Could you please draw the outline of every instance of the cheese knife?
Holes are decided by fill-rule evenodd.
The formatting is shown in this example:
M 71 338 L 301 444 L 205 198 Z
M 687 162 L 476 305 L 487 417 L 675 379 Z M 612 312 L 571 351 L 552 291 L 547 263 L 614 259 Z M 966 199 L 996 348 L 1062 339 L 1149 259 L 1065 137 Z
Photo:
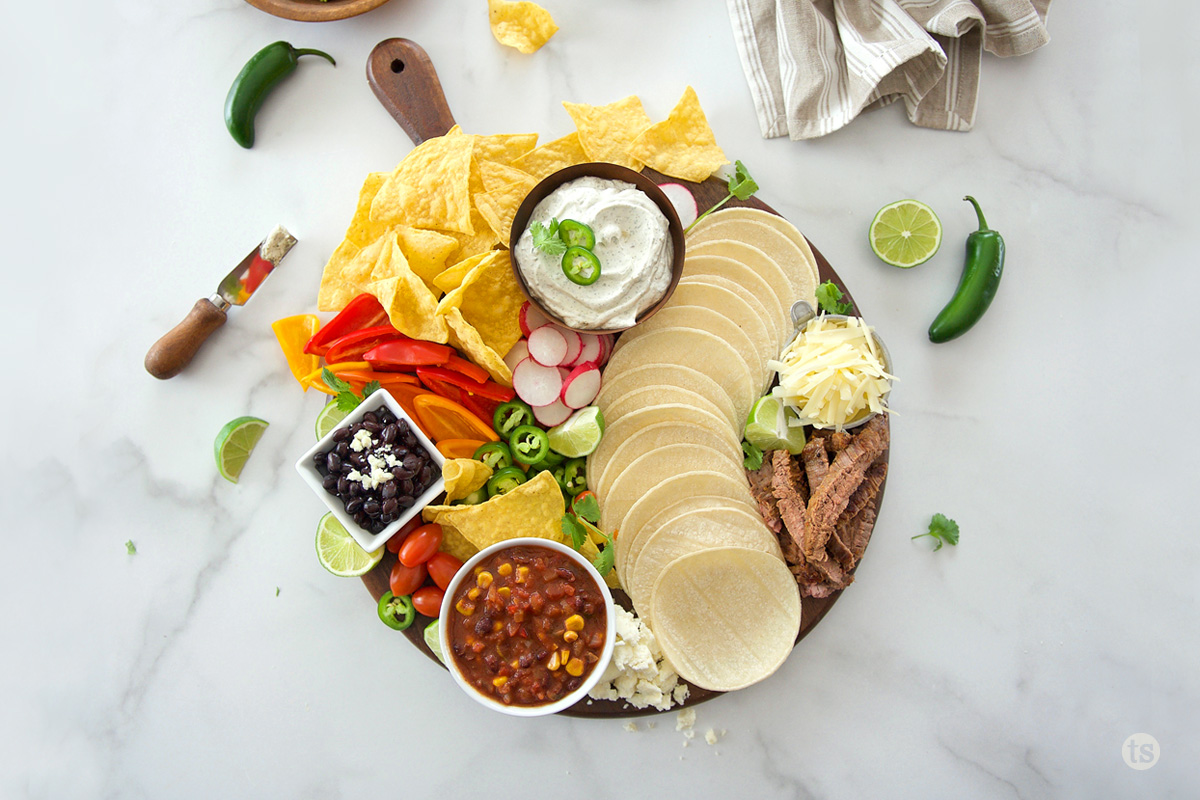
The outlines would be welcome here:
M 156 378 L 167 379 L 176 375 L 189 363 L 205 340 L 226 321 L 228 308 L 243 305 L 298 241 L 281 226 L 277 227 L 239 263 L 220 283 L 216 292 L 209 297 L 200 299 L 182 321 L 162 337 L 149 349 L 144 362 L 146 370 Z

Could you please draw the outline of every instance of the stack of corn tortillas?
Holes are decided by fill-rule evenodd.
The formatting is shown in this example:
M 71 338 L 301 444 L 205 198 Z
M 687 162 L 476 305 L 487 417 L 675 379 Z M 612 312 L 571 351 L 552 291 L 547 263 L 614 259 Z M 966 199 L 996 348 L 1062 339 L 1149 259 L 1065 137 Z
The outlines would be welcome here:
M 688 236 L 683 277 L 667 305 L 646 322 L 621 335 L 604 375 L 604 384 L 597 401 L 607 423 L 605 435 L 588 462 L 589 484 L 600 500 L 604 530 L 616 530 L 616 571 L 640 616 L 650 624 L 680 675 L 702 688 L 725 691 L 750 685 L 774 673 L 790 652 L 800 625 L 800 595 L 773 533 L 763 523 L 749 490 L 740 443 L 750 406 L 765 392 L 773 374 L 767 365 L 791 336 L 790 306 L 798 299 L 816 305 L 817 264 L 802 234 L 780 217 L 751 208 L 720 210 L 701 221 Z

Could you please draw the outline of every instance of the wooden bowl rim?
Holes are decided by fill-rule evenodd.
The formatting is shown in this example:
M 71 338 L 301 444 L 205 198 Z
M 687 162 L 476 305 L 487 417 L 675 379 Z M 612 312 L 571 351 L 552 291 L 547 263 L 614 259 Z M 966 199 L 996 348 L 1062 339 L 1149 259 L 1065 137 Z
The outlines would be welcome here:
M 673 251 L 670 281 L 663 295 L 655 304 L 637 316 L 635 326 L 649 319 L 668 302 L 682 277 L 685 253 L 685 242 L 683 226 L 673 205 L 655 181 L 648 176 L 620 165 L 604 162 L 588 162 L 570 166 L 555 172 L 543 179 L 530 191 L 517 210 L 512 225 L 509 244 L 511 266 L 521 292 L 530 303 L 556 325 L 581 333 L 600 335 L 620 333 L 634 326 L 608 328 L 579 328 L 568 325 L 556 314 L 542 304 L 527 286 L 516 258 L 516 246 L 528 223 L 534 209 L 543 199 L 564 183 L 582 177 L 595 177 L 632 183 L 652 200 L 668 220 L 668 229 L 672 239 Z
M 312 22 L 338 20 L 360 15 L 385 4 L 389 0 L 328 0 L 328 2 L 317 2 L 317 0 L 246 0 L 246 2 L 258 9 L 278 17 L 299 21 Z

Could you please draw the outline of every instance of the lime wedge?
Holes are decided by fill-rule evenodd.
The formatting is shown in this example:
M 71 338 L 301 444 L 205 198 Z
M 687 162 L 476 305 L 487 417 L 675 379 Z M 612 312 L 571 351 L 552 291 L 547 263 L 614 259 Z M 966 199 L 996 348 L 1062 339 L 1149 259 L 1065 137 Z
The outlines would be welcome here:
M 319 560 L 323 567 L 335 575 L 342 577 L 358 577 L 368 572 L 382 560 L 385 547 L 369 553 L 357 544 L 346 529 L 332 513 L 326 513 L 319 522 L 316 535 L 316 548 Z
M 887 205 L 878 211 L 869 229 L 869 240 L 873 252 L 887 264 L 902 268 L 909 268 L 925 262 L 937 252 L 942 238 L 942 229 L 939 219 L 928 205 L 912 199 L 905 199 Z
M 236 483 L 253 449 L 270 423 L 255 417 L 243 416 L 232 420 L 225 425 L 218 434 L 214 443 L 215 460 L 220 474 L 229 481 Z
M 439 661 L 445 664 L 445 658 L 441 648 L 440 635 L 440 620 L 435 620 L 428 625 L 424 631 L 424 641 Z
M 336 427 L 349 412 L 344 411 L 338 407 L 338 401 L 335 399 L 328 402 L 319 413 L 316 419 L 315 428 L 315 432 L 317 440 L 321 439 Z
M 568 458 L 582 457 L 591 454 L 597 447 L 603 434 L 605 423 L 600 409 L 595 406 L 589 406 L 577 411 L 563 423 L 550 429 L 548 433 L 550 448 Z
M 799 454 L 805 445 L 805 438 L 803 426 L 788 424 L 798 419 L 796 413 L 782 404 L 778 399 L 770 394 L 761 398 L 755 403 L 750 412 L 744 434 L 745 439 L 764 451 L 785 449 L 792 454 Z

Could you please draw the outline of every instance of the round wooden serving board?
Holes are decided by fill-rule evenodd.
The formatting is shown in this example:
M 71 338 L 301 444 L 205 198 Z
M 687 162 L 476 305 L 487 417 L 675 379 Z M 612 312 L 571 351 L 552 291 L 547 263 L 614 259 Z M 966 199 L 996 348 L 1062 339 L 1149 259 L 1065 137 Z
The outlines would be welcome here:
M 455 123 L 432 63 L 423 48 L 406 39 L 390 39 L 378 44 L 369 56 L 367 68 L 368 81 L 381 102 L 416 144 L 448 132 Z M 661 713 L 652 708 L 636 709 L 622 701 L 586 700 L 561 713 L 571 716 L 602 717 L 634 717 Z M 705 211 L 727 195 L 725 182 L 712 178 L 697 184 L 670 178 L 647 168 L 642 171 L 658 183 L 680 182 L 692 190 L 700 210 Z M 802 617 L 797 643 L 827 614 L 842 593 L 838 591 L 825 598 L 805 598 L 802 603 Z M 387 551 L 381 563 L 361 579 L 376 601 L 389 589 L 389 577 L 397 556 Z M 849 291 L 827 260 L 810 240 L 809 244 L 817 261 L 821 281 L 831 280 L 841 288 L 849 302 L 855 302 Z M 423 632 L 429 621 L 421 617 L 403 633 L 422 652 L 440 666 L 440 662 L 424 643 Z M 723 693 L 692 686 L 684 707 L 703 702 Z M 746 206 L 779 213 L 755 196 L 744 201 L 733 199 L 725 207 Z M 613 592 L 615 601 L 630 610 L 632 605 L 624 592 L 618 589 Z M 882 502 L 886 481 L 877 494 L 877 508 Z M 862 314 L 855 303 L 853 313 Z

